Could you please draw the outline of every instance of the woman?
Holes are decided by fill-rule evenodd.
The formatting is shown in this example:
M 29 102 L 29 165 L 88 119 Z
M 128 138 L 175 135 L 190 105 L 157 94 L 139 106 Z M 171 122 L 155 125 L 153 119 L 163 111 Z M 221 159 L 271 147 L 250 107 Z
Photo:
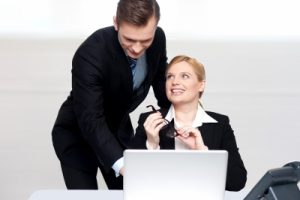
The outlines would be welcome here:
M 227 173 L 226 190 L 231 191 L 239 191 L 244 187 L 247 179 L 247 173 L 240 155 L 238 149 L 233 131 L 229 123 L 229 117 L 213 112 L 205 111 L 201 105 L 200 100 L 205 88 L 205 71 L 204 66 L 195 59 L 187 56 L 180 55 L 173 58 L 169 64 L 166 71 L 166 93 L 169 100 L 172 104 L 169 110 L 162 110 L 156 111 L 154 107 L 152 112 L 144 113 L 140 116 L 136 133 L 133 139 L 133 147 L 143 149 L 182 149 L 205 150 L 224 150 L 228 151 L 228 166 Z

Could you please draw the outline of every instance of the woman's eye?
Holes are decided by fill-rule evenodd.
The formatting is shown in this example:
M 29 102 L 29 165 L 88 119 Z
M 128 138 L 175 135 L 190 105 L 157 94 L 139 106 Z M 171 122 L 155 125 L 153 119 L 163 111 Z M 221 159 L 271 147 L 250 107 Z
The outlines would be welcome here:
M 190 77 L 186 74 L 184 74 L 181 76 L 185 79 L 189 78 Z

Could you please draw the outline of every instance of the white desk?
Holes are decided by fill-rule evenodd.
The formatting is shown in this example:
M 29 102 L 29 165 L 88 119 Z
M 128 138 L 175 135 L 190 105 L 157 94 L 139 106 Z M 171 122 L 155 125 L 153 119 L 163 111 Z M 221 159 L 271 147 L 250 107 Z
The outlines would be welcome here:
M 35 192 L 31 195 L 31 196 L 29 200 L 123 200 L 123 191 L 121 190 L 40 190 Z M 248 190 L 243 189 L 245 190 L 243 190 L 239 192 L 225 192 L 225 199 L 223 200 L 241 200 L 248 194 Z
M 29 200 L 122 200 L 123 198 L 123 191 L 121 190 L 38 190 L 32 194 Z

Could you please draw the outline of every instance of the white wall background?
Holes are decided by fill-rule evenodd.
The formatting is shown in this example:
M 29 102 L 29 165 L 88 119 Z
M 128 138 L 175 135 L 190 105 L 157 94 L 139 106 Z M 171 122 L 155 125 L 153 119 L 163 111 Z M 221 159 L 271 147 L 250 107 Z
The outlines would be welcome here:
M 249 173 L 247 188 L 252 188 L 255 184 L 268 169 L 280 167 L 288 162 L 300 159 L 298 146 L 300 142 L 298 115 L 300 111 L 299 67 L 300 59 L 300 28 L 297 24 L 300 17 L 299 9 L 300 3 L 296 0 L 254 0 L 250 1 L 242 0 L 184 0 L 158 0 L 161 6 L 162 16 L 160 23 L 168 36 L 168 53 L 170 58 L 178 54 L 186 54 L 196 57 L 205 64 L 207 72 L 207 87 L 203 98 L 204 108 L 229 115 L 244 161 Z M 0 0 L 0 124 L 1 128 L 0 153 L 0 199 L 27 199 L 32 192 L 39 189 L 63 189 L 64 187 L 58 161 L 54 153 L 51 141 L 51 130 L 59 107 L 68 94 L 70 89 L 72 56 L 79 44 L 93 31 L 103 26 L 111 25 L 116 6 L 117 0 L 84 0 L 71 1 L 41 0 L 18 1 L 14 0 Z M 132 116 L 135 122 L 139 113 L 145 110 L 145 104 L 153 100 L 152 92 L 147 99 Z
M 219 0 L 172 0 L 171 2 L 166 0 L 158 0 L 161 7 L 162 18 L 160 24 L 165 30 L 169 38 L 185 38 L 189 37 L 198 38 L 208 37 L 235 38 L 255 37 L 278 38 L 278 37 L 299 38 L 300 32 L 300 28 L 297 24 L 300 17 L 299 9 L 300 3 L 298 0 L 229 0 L 225 1 Z M 0 0 L 1 5 L 0 20 L 0 35 L 10 37 L 15 36 L 20 37 L 68 37 L 85 37 L 100 27 L 112 24 L 112 18 L 114 14 L 118 0 L 78 0 L 74 1 L 68 0 L 29 0 L 25 1 L 15 0 Z

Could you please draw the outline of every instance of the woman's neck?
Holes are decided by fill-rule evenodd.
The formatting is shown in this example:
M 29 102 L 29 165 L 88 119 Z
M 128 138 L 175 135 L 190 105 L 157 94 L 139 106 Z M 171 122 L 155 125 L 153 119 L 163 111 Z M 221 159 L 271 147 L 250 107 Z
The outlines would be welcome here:
M 198 104 L 194 105 L 173 105 L 174 107 L 175 114 L 176 120 L 179 124 L 184 125 L 192 125 L 193 122 L 196 116 Z

